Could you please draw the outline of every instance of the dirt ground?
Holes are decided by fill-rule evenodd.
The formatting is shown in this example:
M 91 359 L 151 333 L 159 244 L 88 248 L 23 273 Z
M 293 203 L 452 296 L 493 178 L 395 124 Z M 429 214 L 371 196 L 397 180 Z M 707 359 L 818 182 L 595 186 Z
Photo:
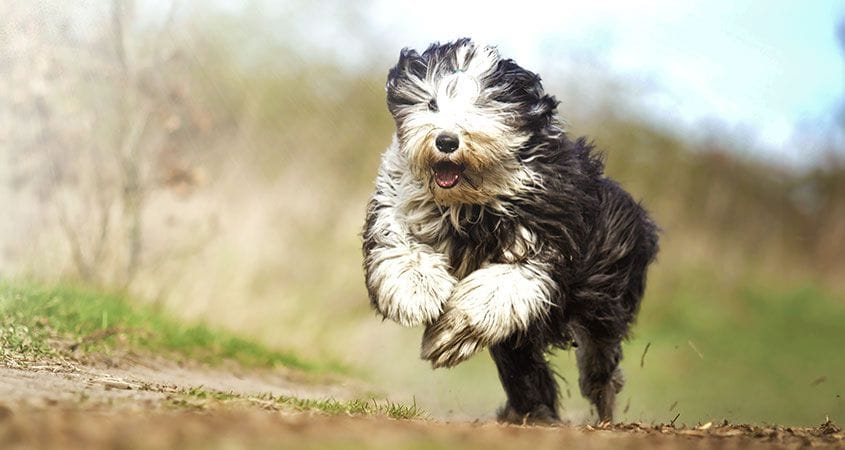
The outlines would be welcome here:
M 675 427 L 671 425 L 619 424 L 604 427 L 582 426 L 543 427 L 504 425 L 492 422 L 451 422 L 433 418 L 400 420 L 379 416 L 328 415 L 314 412 L 299 412 L 248 398 L 262 394 L 285 395 L 307 398 L 352 398 L 362 387 L 334 380 L 330 383 L 299 379 L 293 373 L 248 372 L 235 368 L 213 369 L 181 366 L 167 361 L 135 360 L 118 364 L 101 362 L 91 365 L 68 361 L 21 365 L 7 359 L 0 364 L 0 449 L 190 449 L 348 448 L 409 449 L 460 448 L 472 449 L 565 448 L 593 449 L 779 448 L 845 448 L 845 433 L 832 422 L 813 428 L 766 427 L 712 423 L 693 428 Z M 227 393 L 227 398 L 247 398 L 243 401 L 212 402 L 192 401 L 197 391 Z

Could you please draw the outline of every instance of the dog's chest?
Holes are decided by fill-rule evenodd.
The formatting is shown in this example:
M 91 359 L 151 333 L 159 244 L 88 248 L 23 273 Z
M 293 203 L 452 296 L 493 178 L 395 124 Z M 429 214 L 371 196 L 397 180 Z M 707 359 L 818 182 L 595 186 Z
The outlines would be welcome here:
M 416 227 L 410 226 L 413 236 L 448 257 L 453 275 L 460 279 L 487 264 L 496 263 L 516 263 L 524 260 L 535 250 L 536 236 L 525 227 L 491 213 L 465 212 L 459 215 L 441 214 L 430 214 L 427 223 L 418 223 Z

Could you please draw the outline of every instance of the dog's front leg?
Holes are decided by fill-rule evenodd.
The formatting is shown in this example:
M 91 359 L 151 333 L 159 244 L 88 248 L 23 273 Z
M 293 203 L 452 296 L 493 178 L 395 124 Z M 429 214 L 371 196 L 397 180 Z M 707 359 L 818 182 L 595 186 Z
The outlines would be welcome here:
M 365 258 L 367 282 L 372 304 L 377 311 L 385 317 L 406 326 L 412 326 L 431 323 L 440 316 L 444 305 L 455 285 L 455 278 L 449 273 L 446 258 L 424 244 L 399 244 L 394 246 L 383 246 L 370 250 Z
M 448 258 L 443 254 L 436 251 L 429 245 L 420 242 L 409 232 L 405 218 L 398 208 L 397 180 L 392 177 L 387 167 L 382 167 L 377 183 L 378 189 L 368 205 L 367 216 L 364 232 L 364 271 L 371 304 L 382 316 L 406 326 L 432 323 L 442 312 L 443 306 L 451 294 L 456 282 L 450 272 Z
M 434 367 L 451 367 L 465 360 L 486 346 L 500 342 L 512 334 L 527 330 L 532 322 L 545 319 L 552 304 L 550 299 L 555 287 L 544 264 L 530 261 L 526 263 L 508 264 L 489 264 L 473 272 L 459 282 L 447 303 L 443 314 L 433 323 L 427 326 L 422 343 L 421 357 L 431 362 Z

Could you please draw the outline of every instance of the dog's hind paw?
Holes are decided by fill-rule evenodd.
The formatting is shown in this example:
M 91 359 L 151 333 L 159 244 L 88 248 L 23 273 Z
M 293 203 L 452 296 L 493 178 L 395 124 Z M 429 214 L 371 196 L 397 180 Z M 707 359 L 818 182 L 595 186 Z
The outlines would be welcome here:
M 509 404 L 507 404 L 497 412 L 497 421 L 504 423 L 509 423 L 519 425 L 545 425 L 552 426 L 559 425 L 561 422 L 557 412 L 546 405 L 541 404 L 535 406 L 527 412 L 520 413 Z
M 471 327 L 468 321 L 461 311 L 452 308 L 448 308 L 438 320 L 427 326 L 422 340 L 421 351 L 421 358 L 430 361 L 434 368 L 452 367 L 464 361 L 475 354 L 488 344 L 484 338 Z

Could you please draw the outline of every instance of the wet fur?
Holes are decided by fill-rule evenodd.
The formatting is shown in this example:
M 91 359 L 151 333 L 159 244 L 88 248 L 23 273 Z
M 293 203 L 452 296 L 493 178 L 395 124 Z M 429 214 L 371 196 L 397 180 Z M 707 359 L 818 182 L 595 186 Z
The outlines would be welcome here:
M 545 355 L 548 350 L 575 345 L 582 393 L 596 406 L 600 420 L 612 420 L 614 395 L 622 388 L 623 378 L 618 366 L 622 356 L 620 342 L 627 337 L 645 288 L 646 270 L 658 250 L 657 228 L 644 209 L 603 172 L 603 163 L 587 139 L 569 139 L 556 117 L 557 100 L 544 92 L 539 76 L 498 55 L 495 48 L 478 46 L 466 39 L 442 45 L 434 44 L 421 54 L 405 48 L 387 78 L 388 107 L 397 123 L 397 136 L 383 156 L 374 194 L 369 203 L 363 237 L 365 279 L 373 308 L 385 317 L 408 326 L 425 324 L 421 355 L 436 367 L 452 367 L 488 346 L 508 399 L 498 417 L 508 421 L 557 421 L 558 389 Z M 451 189 L 441 189 L 432 182 L 432 166 L 445 158 L 466 167 L 459 185 Z M 444 130 L 461 135 L 461 149 L 448 155 L 436 150 L 433 137 Z

